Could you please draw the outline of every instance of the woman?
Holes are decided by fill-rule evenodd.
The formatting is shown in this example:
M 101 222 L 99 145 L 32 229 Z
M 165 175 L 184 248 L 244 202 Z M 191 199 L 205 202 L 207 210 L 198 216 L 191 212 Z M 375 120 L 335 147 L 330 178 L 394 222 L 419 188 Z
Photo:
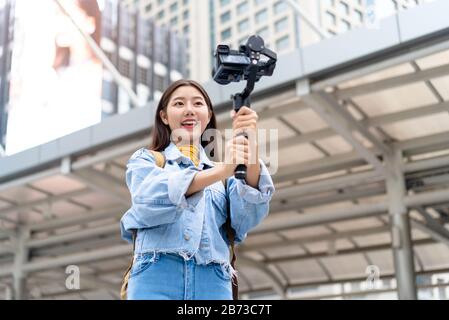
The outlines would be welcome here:
M 89 62 L 97 63 L 101 66 L 101 62 L 86 41 L 81 33 L 77 30 L 75 26 L 68 16 L 58 8 L 56 17 L 57 29 L 55 37 L 55 55 L 53 64 L 53 68 L 58 72 L 62 68 Z M 100 45 L 101 37 L 101 13 L 97 1 L 87 0 L 77 0 L 75 1 L 62 1 L 64 7 L 81 29 L 93 39 L 97 45 Z
M 132 155 L 127 165 L 126 180 L 132 199 L 132 206 L 121 219 L 122 237 L 131 242 L 133 229 L 137 231 L 134 261 L 130 274 L 127 295 L 128 299 L 172 299 L 176 300 L 207 299 L 232 300 L 232 277 L 235 273 L 229 262 L 229 244 L 224 227 L 227 201 L 230 202 L 231 225 L 235 232 L 235 243 L 241 243 L 246 237 L 247 233 L 265 218 L 269 210 L 269 203 L 274 191 L 274 185 L 266 167 L 261 160 L 250 162 L 251 158 L 258 159 L 256 143 L 249 147 L 248 140 L 241 136 L 230 139 L 226 144 L 225 153 L 228 159 L 223 163 L 213 163 L 207 156 L 205 150 L 206 144 L 202 138 L 205 132 L 216 128 L 216 121 L 210 98 L 200 84 L 191 80 L 180 80 L 173 83 L 162 95 L 156 113 L 151 150 L 163 152 L 166 160 L 164 168 L 156 165 L 154 155 L 144 147 Z M 249 136 L 256 131 L 257 113 L 246 107 L 242 107 L 237 114 L 232 111 L 234 135 L 245 131 Z M 234 170 L 238 164 L 247 164 L 247 177 L 245 181 L 234 179 Z M 227 189 L 221 182 L 227 178 Z
M 83 32 L 94 40 L 96 44 L 100 46 L 101 34 L 101 12 L 96 0 L 70 0 L 61 2 L 67 12 L 63 12 L 61 8 L 57 7 L 55 19 L 55 51 L 53 65 L 55 86 L 47 107 L 51 112 L 54 120 L 54 135 L 63 136 L 96 124 L 100 122 L 102 113 L 101 107 L 103 68 L 100 59 L 96 56 L 86 40 L 71 20 L 71 17 Z

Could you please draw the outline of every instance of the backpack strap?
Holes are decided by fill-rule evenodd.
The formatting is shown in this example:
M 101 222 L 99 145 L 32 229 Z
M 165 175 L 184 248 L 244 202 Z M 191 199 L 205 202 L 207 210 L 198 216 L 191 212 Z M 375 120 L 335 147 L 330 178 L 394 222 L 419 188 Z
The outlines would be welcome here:
M 230 245 L 230 262 L 232 267 L 235 271 L 235 263 L 236 259 L 235 248 L 235 230 L 232 228 L 230 210 L 230 202 L 227 198 L 226 205 L 226 209 L 227 215 L 226 221 L 224 225 Z M 233 300 L 238 300 L 238 279 L 236 275 L 232 275 L 232 288 Z M 224 185 L 226 197 L 228 195 L 227 188 L 227 184 L 228 178 L 221 181 Z M 217 162 L 212 162 L 216 165 L 217 165 Z
M 231 265 L 235 271 L 235 261 L 237 257 L 235 253 L 235 231 L 231 224 L 231 205 L 229 199 L 226 202 L 226 220 L 225 224 L 226 228 L 226 232 L 227 232 L 230 245 L 230 249 Z M 235 301 L 239 299 L 239 287 L 237 275 L 233 274 L 232 277 L 232 297 Z M 226 194 L 228 194 L 228 190 L 227 181 L 229 179 L 225 179 L 224 182 Z
M 137 230 L 135 229 L 131 229 L 132 235 L 132 241 L 133 245 L 131 261 L 124 274 L 121 288 L 120 293 L 120 297 L 123 301 L 127 299 L 127 292 L 129 279 L 134 260 L 135 250 L 135 246 L 137 234 Z M 149 150 L 153 155 L 156 161 L 156 165 L 159 167 L 164 168 L 165 166 L 166 161 L 165 156 L 162 152 L 155 151 L 153 150 Z
M 230 202 L 228 198 L 226 202 L 227 210 L 227 216 L 225 224 L 225 226 L 229 242 L 230 242 L 230 253 L 231 265 L 234 270 L 235 270 L 235 263 L 236 259 L 235 248 L 235 231 L 232 227 L 231 223 L 230 206 Z M 238 280 L 237 276 L 233 274 L 232 277 L 232 288 L 233 300 L 238 300 Z M 227 196 L 227 179 L 225 179 L 223 183 L 224 183 L 226 194 Z
M 165 166 L 166 161 L 165 156 L 162 152 L 151 150 L 149 150 L 153 155 L 156 161 L 156 165 L 159 167 L 164 168 Z
M 135 229 L 131 229 L 132 235 L 132 240 L 133 244 L 132 255 L 130 263 L 127 268 L 123 277 L 122 284 L 120 292 L 120 296 L 121 300 L 127 300 L 127 292 L 129 279 L 134 260 L 135 244 L 136 240 L 137 230 Z

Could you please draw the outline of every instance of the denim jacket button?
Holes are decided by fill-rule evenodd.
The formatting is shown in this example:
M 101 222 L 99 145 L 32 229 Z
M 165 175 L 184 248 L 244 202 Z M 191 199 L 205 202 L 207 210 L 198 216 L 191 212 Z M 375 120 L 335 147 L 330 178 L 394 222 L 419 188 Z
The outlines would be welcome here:
M 190 241 L 190 235 L 188 233 L 184 233 L 184 239 L 188 241 L 189 239 Z

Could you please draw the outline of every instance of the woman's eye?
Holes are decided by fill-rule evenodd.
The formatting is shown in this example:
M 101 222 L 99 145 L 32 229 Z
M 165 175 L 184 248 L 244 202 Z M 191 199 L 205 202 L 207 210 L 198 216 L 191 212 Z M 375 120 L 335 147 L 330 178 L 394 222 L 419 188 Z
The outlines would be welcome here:
M 177 105 L 182 106 L 183 104 L 183 103 L 178 101 L 179 102 L 176 102 L 172 105 L 177 106 L 179 106 Z M 196 102 L 195 105 L 203 106 L 202 105 L 204 104 L 201 102 Z

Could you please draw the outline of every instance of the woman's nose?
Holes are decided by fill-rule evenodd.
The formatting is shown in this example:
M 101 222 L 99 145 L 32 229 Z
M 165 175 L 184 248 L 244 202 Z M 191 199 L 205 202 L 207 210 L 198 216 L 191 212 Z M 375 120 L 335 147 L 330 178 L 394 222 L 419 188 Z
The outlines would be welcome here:
M 192 113 L 194 112 L 194 110 L 193 106 L 191 102 L 187 102 L 185 105 L 185 112 Z

